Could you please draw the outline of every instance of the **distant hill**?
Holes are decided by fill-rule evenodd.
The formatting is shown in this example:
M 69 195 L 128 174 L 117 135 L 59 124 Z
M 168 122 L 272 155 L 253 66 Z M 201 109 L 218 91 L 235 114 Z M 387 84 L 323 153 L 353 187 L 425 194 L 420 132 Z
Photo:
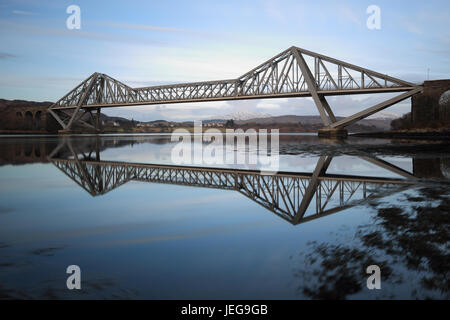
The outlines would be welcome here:
M 287 124 L 296 124 L 300 123 L 303 125 L 318 125 L 322 124 L 321 116 L 309 116 L 287 115 L 281 116 L 275 116 L 260 118 L 255 118 L 247 120 L 237 120 L 234 122 L 238 125 L 241 125 L 249 123 L 255 123 L 259 125 L 264 125 Z M 366 119 L 359 121 L 359 124 L 367 126 L 374 126 L 378 129 L 389 130 L 392 119 Z M 345 118 L 343 117 L 337 117 L 337 121 Z
M 49 106 L 53 104 L 53 102 L 47 102 L 49 101 L 41 102 L 30 101 L 20 100 L 12 100 L 0 99 L 0 109 L 9 108 L 31 107 L 45 107 Z
M 368 117 L 367 119 L 377 119 L 392 120 L 400 118 L 403 115 L 393 112 L 386 111 L 383 111 L 376 113 Z
M 213 121 L 222 120 L 248 120 L 258 118 L 265 118 L 272 117 L 272 115 L 265 113 L 256 112 L 248 111 L 238 111 L 229 114 L 214 116 L 207 119 L 208 120 L 215 120 Z

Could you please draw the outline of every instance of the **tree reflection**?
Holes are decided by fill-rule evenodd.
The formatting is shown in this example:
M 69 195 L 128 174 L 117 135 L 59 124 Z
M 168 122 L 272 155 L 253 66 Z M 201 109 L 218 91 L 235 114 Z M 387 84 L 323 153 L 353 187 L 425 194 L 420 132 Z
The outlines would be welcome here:
M 377 211 L 371 224 L 359 226 L 353 240 L 336 243 L 309 243 L 310 252 L 304 255 L 305 267 L 294 274 L 302 279 L 299 291 L 307 297 L 315 299 L 337 299 L 373 297 L 366 286 L 367 276 L 366 267 L 373 264 L 380 266 L 382 273 L 382 289 L 379 296 L 395 298 L 438 298 L 445 299 L 449 298 L 450 278 L 449 229 L 450 223 L 450 197 L 447 193 L 448 186 L 442 186 L 422 187 L 416 189 L 417 193 L 413 195 L 408 194 L 397 205 L 386 208 L 383 204 L 374 202 L 370 204 Z M 412 283 L 413 290 L 400 289 L 399 284 Z

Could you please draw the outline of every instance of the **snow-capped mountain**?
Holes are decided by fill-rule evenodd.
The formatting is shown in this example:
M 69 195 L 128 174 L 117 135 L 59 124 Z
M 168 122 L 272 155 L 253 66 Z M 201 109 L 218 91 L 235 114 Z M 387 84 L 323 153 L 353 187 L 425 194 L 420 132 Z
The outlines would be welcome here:
M 229 119 L 236 120 L 246 120 L 258 118 L 265 118 L 272 117 L 272 115 L 266 113 L 262 113 L 249 111 L 238 111 L 232 113 L 210 117 L 209 119 L 214 120 L 231 120 Z
M 383 111 L 382 111 L 368 117 L 367 119 L 372 119 L 387 120 L 391 120 L 396 119 L 401 117 L 401 115 L 393 112 Z

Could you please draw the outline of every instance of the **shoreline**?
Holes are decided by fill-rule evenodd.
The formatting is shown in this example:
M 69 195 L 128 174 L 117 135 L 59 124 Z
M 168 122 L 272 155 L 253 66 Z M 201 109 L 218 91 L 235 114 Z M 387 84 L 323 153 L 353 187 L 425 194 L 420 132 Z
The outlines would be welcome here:
M 383 131 L 375 132 L 353 133 L 349 133 L 349 136 L 354 137 L 370 137 L 377 138 L 398 139 L 415 139 L 419 140 L 424 139 L 428 140 L 432 139 L 433 140 L 437 140 L 450 139 L 450 131 L 405 131 Z
M 433 140 L 441 140 L 450 139 L 450 131 L 405 131 L 388 131 L 366 132 L 357 132 L 349 133 L 348 137 L 374 138 L 395 139 Z M 0 135 L 3 136 L 87 136 L 97 135 L 108 136 L 118 136 L 123 135 L 128 136 L 137 135 L 135 136 L 152 135 L 169 135 L 173 132 L 132 132 L 134 131 L 126 132 L 105 132 L 99 133 L 89 132 L 81 133 L 83 132 L 64 133 L 66 134 L 38 131 L 26 131 L 4 130 L 0 130 Z M 279 135 L 317 135 L 317 132 L 280 132 Z M 192 134 L 192 130 L 187 130 Z M 205 133 L 206 129 L 202 131 Z M 220 130 L 221 132 L 226 130 Z

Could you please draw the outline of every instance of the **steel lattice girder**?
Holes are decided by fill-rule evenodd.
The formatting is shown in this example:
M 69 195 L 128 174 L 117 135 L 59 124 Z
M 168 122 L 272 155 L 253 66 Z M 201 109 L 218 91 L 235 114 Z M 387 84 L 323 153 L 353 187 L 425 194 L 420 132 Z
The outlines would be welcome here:
M 418 86 L 411 83 L 329 57 L 293 46 L 239 77 L 235 79 L 132 88 L 102 73 L 94 73 L 50 107 L 50 112 L 64 128 L 69 128 L 76 119 L 79 110 L 84 109 L 140 105 L 192 102 L 251 99 L 312 96 L 317 106 L 325 126 L 336 122 L 335 117 L 327 103 L 324 97 L 330 95 L 394 92 L 417 90 Z M 63 109 L 69 116 L 69 120 L 64 120 L 60 115 Z

